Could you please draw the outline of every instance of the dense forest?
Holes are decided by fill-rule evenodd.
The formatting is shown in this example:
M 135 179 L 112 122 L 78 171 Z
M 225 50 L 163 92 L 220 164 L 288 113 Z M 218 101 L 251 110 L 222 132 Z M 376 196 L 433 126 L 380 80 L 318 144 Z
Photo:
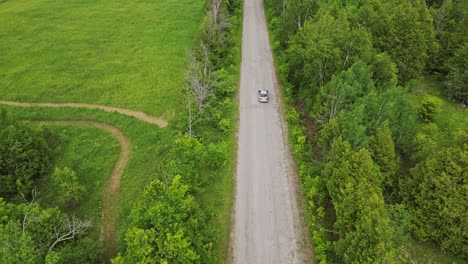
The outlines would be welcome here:
M 427 1 L 394 0 L 390 1 L 371 0 L 338 1 L 316 0 L 270 0 L 266 3 L 269 16 L 269 25 L 273 35 L 273 46 L 276 52 L 280 78 L 289 106 L 288 117 L 291 138 L 308 207 L 309 225 L 317 263 L 393 263 L 412 262 L 405 248 L 410 239 L 435 242 L 444 252 L 466 259 L 468 255 L 468 134 L 467 128 L 455 129 L 441 126 L 434 118 L 441 109 L 440 100 L 433 96 L 423 95 L 415 101 L 411 96 L 411 82 L 425 75 L 435 76 L 444 89 L 444 95 L 463 112 L 468 100 L 468 31 L 468 2 L 461 0 Z

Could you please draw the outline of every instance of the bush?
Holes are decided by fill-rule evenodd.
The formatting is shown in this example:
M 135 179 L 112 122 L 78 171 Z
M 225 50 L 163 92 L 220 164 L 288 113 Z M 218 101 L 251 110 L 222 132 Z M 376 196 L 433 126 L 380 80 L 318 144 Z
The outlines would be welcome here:
M 229 133 L 231 132 L 233 127 L 231 122 L 230 120 L 226 118 L 222 118 L 220 122 L 219 121 L 219 126 L 221 130 L 225 133 Z
M 82 200 L 84 191 L 85 193 L 85 187 L 79 183 L 78 177 L 74 171 L 67 167 L 65 167 L 62 169 L 56 168 L 52 177 L 54 185 L 59 195 L 56 198 L 60 206 L 72 207 L 76 206 L 78 202 Z
M 419 116 L 424 120 L 428 122 L 432 122 L 434 120 L 435 116 L 439 111 L 440 113 L 441 103 L 440 99 L 434 96 L 427 96 L 422 102 L 419 111 Z

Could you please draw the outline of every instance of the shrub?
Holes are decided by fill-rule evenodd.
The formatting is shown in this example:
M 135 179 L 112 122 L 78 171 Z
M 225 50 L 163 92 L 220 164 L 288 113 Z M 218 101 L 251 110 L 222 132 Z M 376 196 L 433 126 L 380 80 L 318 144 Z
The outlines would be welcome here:
M 78 202 L 82 200 L 82 196 L 85 191 L 85 187 L 79 183 L 78 177 L 74 171 L 67 167 L 65 167 L 62 169 L 56 168 L 52 177 L 54 185 L 56 189 L 58 194 L 56 200 L 59 202 L 60 206 L 67 206 L 74 207 Z
M 440 99 L 434 96 L 427 96 L 422 102 L 419 111 L 419 116 L 424 120 L 428 122 L 430 122 L 434 120 L 436 114 L 440 111 L 441 103 Z

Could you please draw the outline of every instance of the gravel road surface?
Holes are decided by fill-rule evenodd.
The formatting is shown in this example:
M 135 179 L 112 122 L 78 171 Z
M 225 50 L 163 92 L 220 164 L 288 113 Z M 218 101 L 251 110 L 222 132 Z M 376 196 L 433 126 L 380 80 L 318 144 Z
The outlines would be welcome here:
M 244 9 L 241 76 L 240 93 L 240 123 L 238 138 L 239 142 L 233 241 L 233 262 L 241 264 L 260 264 L 279 263 L 283 264 L 302 263 L 310 263 L 303 249 L 304 236 L 301 232 L 302 228 L 300 221 L 296 196 L 297 178 L 289 157 L 286 138 L 283 129 L 283 121 L 280 112 L 280 100 L 276 84 L 276 80 L 264 13 L 262 0 L 244 0 Z M 257 100 L 258 89 L 266 89 L 270 91 L 270 102 L 261 104 Z

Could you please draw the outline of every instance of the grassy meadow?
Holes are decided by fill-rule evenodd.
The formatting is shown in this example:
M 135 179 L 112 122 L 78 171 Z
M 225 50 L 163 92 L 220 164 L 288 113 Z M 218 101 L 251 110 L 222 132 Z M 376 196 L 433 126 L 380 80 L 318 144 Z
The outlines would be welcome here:
M 417 108 L 426 96 L 434 96 L 438 98 L 440 105 L 440 111 L 435 116 L 434 121 L 443 131 L 452 131 L 461 130 L 468 131 L 468 108 L 463 108 L 457 105 L 455 102 L 448 99 L 441 85 L 434 76 L 424 76 L 424 77 L 411 83 L 410 85 L 411 94 L 411 98 Z
M 187 51 L 193 44 L 193 38 L 202 23 L 204 0 L 183 0 L 135 1 L 107 0 L 93 1 L 11 0 L 0 4 L 0 100 L 10 100 L 51 102 L 79 102 L 109 105 L 143 111 L 152 115 L 170 118 L 177 112 L 179 92 L 185 81 L 186 57 Z

